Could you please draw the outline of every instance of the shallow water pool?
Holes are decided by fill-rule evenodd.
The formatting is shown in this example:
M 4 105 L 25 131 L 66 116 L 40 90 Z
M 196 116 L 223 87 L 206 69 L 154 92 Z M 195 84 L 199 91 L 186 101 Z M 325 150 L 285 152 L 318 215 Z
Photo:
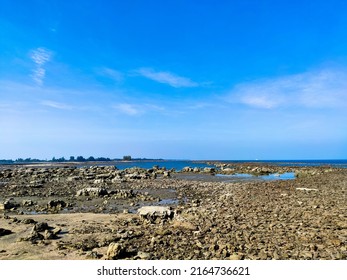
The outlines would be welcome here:
M 278 174 L 280 173 L 275 173 L 267 175 L 257 176 L 251 174 L 245 173 L 238 173 L 230 175 L 220 174 L 219 174 L 214 175 L 220 178 L 229 179 L 252 180 L 256 179 L 267 180 L 290 180 L 295 179 L 295 173 L 293 172 L 285 172 L 287 173 Z

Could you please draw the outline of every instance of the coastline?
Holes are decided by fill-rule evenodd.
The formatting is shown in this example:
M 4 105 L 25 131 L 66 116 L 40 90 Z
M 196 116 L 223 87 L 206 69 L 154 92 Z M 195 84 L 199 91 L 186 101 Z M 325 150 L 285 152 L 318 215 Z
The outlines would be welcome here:
M 187 180 L 178 176 L 191 174 L 215 177 L 203 168 L 198 172 L 169 172 L 165 169 L 149 170 L 117 170 L 111 166 L 92 166 L 77 168 L 73 166 L 16 166 L 0 171 L 0 210 L 6 200 L 13 204 L 1 210 L 0 227 L 12 232 L 0 237 L 0 259 L 222 259 L 280 259 L 284 260 L 299 259 L 347 259 L 347 169 L 328 167 L 293 167 L 243 163 L 232 166 L 224 166 L 219 172 L 230 173 L 244 171 L 256 173 L 293 171 L 301 175 L 292 180 L 266 180 L 225 182 L 221 181 Z M 157 206 L 169 209 L 174 213 L 173 217 L 143 217 L 136 212 L 144 206 Z M 79 191 L 87 188 L 97 188 L 107 190 L 101 195 L 78 195 Z M 40 232 L 32 229 L 41 221 L 50 227 Z M 111 244 L 119 244 L 120 252 L 109 253 Z

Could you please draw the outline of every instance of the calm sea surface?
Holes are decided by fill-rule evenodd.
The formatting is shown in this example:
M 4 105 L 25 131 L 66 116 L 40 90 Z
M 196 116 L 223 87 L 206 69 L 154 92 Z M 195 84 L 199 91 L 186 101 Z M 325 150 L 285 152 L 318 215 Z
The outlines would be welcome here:
M 154 166 L 164 167 L 167 169 L 172 169 L 174 168 L 177 172 L 188 166 L 193 168 L 196 167 L 200 168 L 209 167 L 215 167 L 213 166 L 201 161 L 179 160 L 142 160 L 144 161 L 138 160 L 140 161 L 131 161 L 127 162 L 119 161 L 121 162 L 116 162 L 115 166 L 120 170 L 133 167 L 136 167 L 148 169 Z M 255 163 L 259 163 L 276 165 L 281 166 L 308 166 L 329 166 L 343 168 L 347 168 L 347 160 L 263 160 L 265 161 L 255 160 L 251 161 L 251 160 L 226 160 L 222 161 L 217 162 L 230 163 L 248 163 L 246 162 Z
M 195 167 L 202 168 L 209 167 L 213 167 L 215 166 L 202 162 L 193 161 L 185 160 L 161 160 L 157 161 L 153 160 L 153 161 L 149 160 L 139 161 L 134 160 L 134 161 L 125 162 L 121 161 L 122 162 L 116 162 L 115 166 L 119 169 L 122 170 L 127 168 L 136 167 L 148 169 L 152 168 L 154 166 L 159 166 L 160 168 L 164 167 L 169 170 L 174 168 L 177 172 L 181 170 L 185 167 Z

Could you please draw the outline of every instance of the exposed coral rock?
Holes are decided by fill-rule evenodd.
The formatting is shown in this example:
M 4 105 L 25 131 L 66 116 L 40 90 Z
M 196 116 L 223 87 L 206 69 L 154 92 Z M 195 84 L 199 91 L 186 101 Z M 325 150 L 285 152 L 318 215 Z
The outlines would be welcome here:
M 138 213 L 140 216 L 142 218 L 153 222 L 154 221 L 158 219 L 172 219 L 174 215 L 174 211 L 169 207 L 159 206 L 145 206 L 138 209 Z

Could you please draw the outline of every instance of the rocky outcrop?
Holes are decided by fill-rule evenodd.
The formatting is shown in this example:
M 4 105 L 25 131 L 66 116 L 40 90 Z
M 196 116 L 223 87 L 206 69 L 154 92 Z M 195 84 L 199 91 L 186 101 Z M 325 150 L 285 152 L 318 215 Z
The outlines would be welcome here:
M 85 188 L 77 191 L 77 196 L 89 196 L 98 197 L 108 195 L 108 194 L 107 190 L 102 188 L 91 187 L 89 188 Z
M 151 222 L 156 222 L 154 221 L 161 220 L 172 219 L 174 216 L 174 212 L 170 207 L 160 206 L 145 206 L 140 208 L 137 212 L 140 217 Z
M 57 234 L 56 236 L 57 231 L 52 231 L 53 228 L 49 226 L 46 222 L 36 222 L 34 226 L 32 228 L 29 235 L 23 238 L 21 238 L 17 241 L 23 242 L 21 241 L 27 241 L 33 243 L 31 244 L 35 244 L 43 240 L 49 240 L 58 239 Z
M 0 239 L 0 243 L 7 239 L 12 239 L 21 233 L 25 240 L 42 245 L 50 246 L 51 253 L 58 247 L 60 252 L 55 257 L 64 256 L 74 258 L 132 259 L 190 259 L 207 260 L 211 259 L 230 260 L 252 259 L 261 260 L 347 259 L 346 187 L 347 177 L 347 170 L 318 167 L 313 168 L 264 166 L 253 164 L 226 164 L 215 168 L 216 173 L 230 172 L 262 174 L 268 172 L 275 173 L 301 171 L 310 175 L 298 177 L 289 181 L 239 181 L 223 182 L 214 180 L 212 169 L 186 169 L 194 174 L 176 174 L 170 169 L 171 177 L 164 177 L 165 170 L 155 168 L 147 170 L 133 169 L 122 171 L 110 168 L 54 168 L 43 170 L 36 168 L 16 168 L 0 171 L 0 181 L 6 181 L 6 186 L 0 188 L 0 195 L 3 199 L 3 210 L 0 216 L 0 228 L 12 230 L 12 235 Z M 65 221 L 54 222 L 55 217 L 62 216 L 53 214 L 46 220 L 43 215 L 57 212 L 75 215 L 71 222 L 68 214 Z M 60 230 L 41 224 L 37 221 L 46 221 L 63 229 L 59 239 L 55 240 Z M 185 176 L 194 178 L 211 176 L 213 181 L 185 180 Z M 89 188 L 104 189 L 107 193 L 97 191 L 93 194 L 81 190 Z M 39 188 L 32 187 L 29 182 L 41 180 L 43 186 Z M 34 217 L 36 222 L 27 214 L 44 213 Z M 16 245 L 28 248 L 31 244 L 25 243 Z M 95 180 L 102 180 L 96 187 Z M 32 202 L 23 203 L 28 197 Z M 27 234 L 35 225 L 35 230 Z M 6 248 L 8 255 L 13 254 Z M 65 205 L 56 201 L 64 201 Z M 75 179 L 67 180 L 68 176 Z M 155 180 L 153 174 L 158 174 Z
M 51 200 L 47 203 L 48 209 L 59 210 L 60 210 L 67 206 L 66 202 L 62 200 Z
M 50 228 L 46 222 L 39 222 L 41 223 L 36 223 L 33 228 L 32 231 L 41 232 L 42 232 L 46 230 L 50 229 Z

